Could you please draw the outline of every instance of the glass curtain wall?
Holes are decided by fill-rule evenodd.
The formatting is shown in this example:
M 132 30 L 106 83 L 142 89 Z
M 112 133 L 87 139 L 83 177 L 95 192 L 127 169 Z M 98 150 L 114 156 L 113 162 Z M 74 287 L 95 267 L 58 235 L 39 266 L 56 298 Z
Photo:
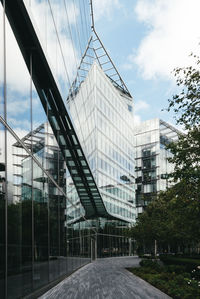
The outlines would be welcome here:
M 81 85 L 77 93 L 74 98 L 68 100 L 68 104 L 79 138 L 81 141 L 90 165 L 108 212 L 118 218 L 130 223 L 135 221 L 135 184 L 134 171 L 135 166 L 134 155 L 134 140 L 132 124 L 133 124 L 133 117 L 132 113 L 129 109 L 130 104 L 124 95 L 120 93 L 96 63 L 94 62 L 85 80 Z M 133 105 L 132 101 L 129 97 L 129 102 Z
M 0 119 L 0 298 L 21 298 L 70 273 L 84 264 L 90 261 L 90 240 L 82 233 L 77 242 L 76 251 L 70 251 L 67 239 L 71 236 L 66 224 L 67 218 L 66 208 L 68 200 L 66 193 L 66 168 L 64 159 L 56 143 L 47 120 L 49 109 L 48 105 L 43 108 L 32 80 L 31 71 L 34 67 L 34 62 L 30 54 L 29 74 L 10 26 L 6 18 L 4 6 L 0 5 Z M 90 37 L 90 18 L 88 1 L 47 1 L 31 0 L 22 2 L 26 5 L 44 50 L 47 55 L 50 66 L 64 100 L 67 98 L 68 90 L 80 59 Z
M 140 213 L 147 204 L 155 198 L 157 192 L 166 190 L 171 184 L 169 178 L 169 174 L 173 171 L 174 167 L 173 164 L 169 163 L 168 160 L 172 155 L 169 150 L 166 149 L 166 145 L 173 141 L 177 140 L 180 133 L 179 131 L 165 122 L 159 119 L 154 119 L 143 122 L 142 124 L 135 128 L 136 136 L 136 179 L 137 187 L 136 196 L 137 200 L 138 212 Z
M 129 225 L 135 221 L 135 190 L 134 186 L 135 182 L 134 175 L 134 141 L 132 123 L 133 125 L 133 116 L 129 105 L 133 105 L 132 98 L 127 97 L 115 87 L 96 62 L 92 61 L 92 65 L 89 70 L 85 75 L 86 76 L 81 84 L 77 85 L 77 89 L 69 96 L 67 101 L 78 136 L 87 157 L 89 164 L 98 186 L 108 213 L 116 218 L 116 220 L 111 220 L 104 218 L 99 218 L 88 221 L 96 229 L 97 233 L 91 232 L 93 239 L 91 246 L 91 250 L 96 257 L 104 257 L 128 255 L 133 253 L 130 246 L 130 240 L 124 237 L 124 230 Z M 76 206 L 76 208 L 69 202 L 68 215 L 68 225 L 74 227 L 76 231 L 78 226 L 83 229 L 87 229 L 88 223 L 80 222 L 79 224 L 74 222 L 80 221 L 82 208 L 79 199 L 76 194 L 72 180 L 67 179 L 67 194 Z M 74 238 L 69 240 L 72 248 L 77 239 Z M 96 245 L 93 249 L 93 240 Z
M 126 256 L 134 254 L 134 249 L 131 238 L 125 237 L 125 231 L 127 230 L 127 226 L 125 222 L 114 220 L 109 220 L 105 218 L 97 218 L 99 219 L 94 219 L 87 222 L 82 222 L 74 224 L 68 225 L 68 245 L 69 255 L 73 255 L 74 259 L 78 249 L 85 254 L 84 255 L 85 257 L 88 252 L 91 252 L 91 258 L 102 258 L 120 256 Z M 88 238 L 88 242 L 86 242 L 86 237 Z M 92 244 L 94 240 L 94 245 Z

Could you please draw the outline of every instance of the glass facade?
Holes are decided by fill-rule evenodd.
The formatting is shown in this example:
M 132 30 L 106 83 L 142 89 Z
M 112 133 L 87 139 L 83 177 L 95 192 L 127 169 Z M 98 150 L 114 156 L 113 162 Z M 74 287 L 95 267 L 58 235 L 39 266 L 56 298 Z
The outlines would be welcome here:
M 133 111 L 133 100 L 119 74 L 111 61 L 102 60 L 100 67 L 94 60 L 94 51 L 88 45 L 91 35 L 90 7 L 88 1 L 52 1 L 28 0 L 24 1 L 5 1 L 6 7 L 0 6 L 0 102 L 0 298 L 21 298 L 29 295 L 36 298 L 41 290 L 49 287 L 56 282 L 97 257 L 130 255 L 133 251 L 132 241 L 124 236 L 124 230 L 135 221 L 136 214 L 135 191 L 135 169 Z M 86 48 L 88 53 L 83 68 L 78 67 Z M 101 42 L 97 41 L 101 48 L 98 58 L 107 56 Z M 120 79 L 120 86 L 112 78 L 113 69 Z M 6 17 L 6 9 L 11 22 L 12 29 Z M 76 83 L 71 82 L 76 76 Z M 70 116 L 66 107 L 70 108 Z
M 133 100 L 96 33 L 96 46 L 91 48 L 91 30 L 90 9 L 88 0 L 76 1 L 52 1 L 27 0 L 19 1 L 1 1 L 4 5 L 0 7 L 0 166 L 0 298 L 21 298 L 29 295 L 36 298 L 41 290 L 49 287 L 56 282 L 97 257 L 121 256 L 133 254 L 132 241 L 124 236 L 124 230 L 136 220 L 136 205 L 135 192 L 141 201 L 141 194 L 148 196 L 156 191 L 164 189 L 169 182 L 165 179 L 170 170 L 165 158 L 169 155 L 164 146 L 175 137 L 175 130 L 164 122 L 157 120 L 145 124 L 134 137 L 133 118 Z M 6 17 L 6 10 L 11 21 L 12 30 Z M 102 61 L 99 65 L 94 61 L 94 51 L 98 61 Z M 117 75 L 119 84 L 111 78 Z M 135 190 L 135 175 L 137 182 L 137 194 Z M 135 138 L 137 151 L 135 157 Z M 101 52 L 97 53 L 99 47 Z
M 5 9 L 0 3 L 0 160 L 0 298 L 21 298 L 30 294 L 37 299 L 37 293 L 33 293 L 68 275 L 78 268 L 91 261 L 91 231 L 89 222 L 86 230 L 73 232 L 67 224 L 68 217 L 66 211 L 68 198 L 66 194 L 66 160 L 62 153 L 59 149 L 47 120 L 53 115 L 47 98 L 46 104 L 41 103 L 41 93 L 39 94 L 33 82 L 34 78 L 34 70 L 38 68 L 42 78 L 45 78 L 45 73 L 41 66 L 36 64 L 36 56 L 30 51 L 26 64 L 12 30 L 6 17 Z M 6 10 L 12 4 L 12 10 L 25 7 L 31 19 L 49 63 L 60 93 L 65 100 L 80 59 L 91 35 L 89 2 L 85 0 L 81 1 L 44 1 L 32 0 L 30 1 L 15 1 L 11 4 L 5 0 Z M 70 241 L 75 235 L 77 239 L 73 250 L 70 250 Z M 22 39 L 27 31 L 21 32 Z
M 133 115 L 130 108 L 133 104 L 132 99 L 123 93 L 113 85 L 109 78 L 105 75 L 102 69 L 94 62 L 85 80 L 81 85 L 75 97 L 68 98 L 68 104 L 75 126 L 78 135 L 98 186 L 107 210 L 109 214 L 121 220 L 131 223 L 135 221 L 135 183 L 134 170 L 135 166 L 134 151 L 133 120 Z M 78 208 L 81 209 L 81 204 L 77 202 Z M 72 209 L 79 217 L 77 210 Z M 73 184 L 70 180 L 68 184 Z M 73 200 L 77 201 L 77 197 Z
M 166 190 L 172 183 L 168 179 L 168 175 L 172 172 L 174 168 L 173 164 L 168 162 L 168 158 L 171 157 L 170 151 L 166 149 L 166 145 L 173 141 L 177 140 L 180 133 L 179 131 L 167 123 L 159 119 L 152 119 L 141 123 L 140 125 L 135 128 L 136 136 L 135 134 L 136 146 L 136 180 L 137 188 L 136 192 L 137 206 L 138 213 L 142 212 L 144 207 L 156 196 L 157 192 Z

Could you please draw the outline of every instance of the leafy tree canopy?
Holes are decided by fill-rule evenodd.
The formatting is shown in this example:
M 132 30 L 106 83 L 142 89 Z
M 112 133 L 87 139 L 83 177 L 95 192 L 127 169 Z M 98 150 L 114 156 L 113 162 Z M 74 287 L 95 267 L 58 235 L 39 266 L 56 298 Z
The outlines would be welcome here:
M 186 134 L 181 135 L 178 142 L 175 142 L 168 145 L 168 147 L 171 151 L 174 157 L 169 159 L 170 162 L 174 163 L 175 167 L 173 177 L 175 181 L 184 179 L 186 182 L 193 183 L 196 188 L 199 187 L 200 175 L 200 105 L 200 58 L 195 55 L 191 55 L 195 61 L 195 67 L 190 66 L 185 68 L 179 68 L 175 69 L 175 75 L 177 78 L 177 85 L 181 87 L 180 93 L 175 95 L 169 100 L 169 104 L 168 111 L 173 110 L 174 111 L 177 124 L 181 124 L 186 131 Z
M 181 89 L 180 93 L 173 96 L 169 101 L 168 111 L 172 110 L 175 114 L 176 122 L 184 128 L 186 133 L 180 135 L 178 141 L 170 143 L 167 147 L 173 155 L 169 160 L 175 166 L 173 174 L 171 176 L 176 184 L 174 186 L 159 194 L 153 202 L 149 204 L 143 214 L 138 217 L 136 225 L 129 233 L 140 243 L 144 242 L 152 244 L 154 240 L 158 240 L 162 244 L 174 244 L 185 245 L 198 244 L 200 237 L 200 227 L 199 223 L 200 215 L 200 58 L 192 54 L 192 56 L 196 63 L 194 67 L 179 68 L 175 69 L 175 75 L 177 79 L 177 84 Z

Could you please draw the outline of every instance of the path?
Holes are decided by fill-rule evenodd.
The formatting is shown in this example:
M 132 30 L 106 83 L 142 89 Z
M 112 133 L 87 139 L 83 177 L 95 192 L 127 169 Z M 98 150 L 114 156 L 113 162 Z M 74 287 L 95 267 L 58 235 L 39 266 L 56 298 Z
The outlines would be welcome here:
M 74 273 L 56 286 L 39 298 L 42 299 L 167 299 L 171 298 L 168 296 L 149 284 L 145 282 L 128 271 L 124 268 L 138 266 L 139 262 L 139 258 L 135 257 L 122 257 L 116 258 L 110 258 L 100 259 L 83 267 Z

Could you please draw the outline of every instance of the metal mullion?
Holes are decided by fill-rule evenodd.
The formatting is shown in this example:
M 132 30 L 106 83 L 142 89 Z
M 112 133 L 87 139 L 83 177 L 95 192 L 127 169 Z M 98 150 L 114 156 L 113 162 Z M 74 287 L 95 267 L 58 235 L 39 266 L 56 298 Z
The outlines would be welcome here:
M 90 71 L 87 69 L 83 69 L 81 68 L 78 70 L 88 72 Z
M 86 54 L 85 56 L 89 57 L 90 58 L 94 59 L 94 57 L 90 55 Z M 92 49 L 91 47 L 90 49 Z
M 34 185 L 33 178 L 33 158 L 31 158 L 31 187 L 32 185 L 31 192 L 32 210 L 32 231 L 32 292 L 34 289 L 34 188 L 33 183 Z M 33 116 L 32 97 L 32 52 L 30 55 L 30 115 L 31 129 L 31 133 L 33 130 Z M 32 133 L 30 137 L 31 143 L 31 149 L 30 149 L 33 156 L 33 138 Z
M 5 173 L 5 286 L 4 284 L 5 290 L 5 298 L 7 298 L 7 293 L 8 269 L 8 265 L 7 261 L 8 257 L 8 230 L 7 232 L 8 226 L 8 197 L 7 190 L 8 192 L 7 183 L 7 161 L 8 163 L 7 154 L 7 128 L 5 127 L 4 126 L 5 132 L 4 138 L 5 142 L 5 166 L 6 164 Z M 3 71 L 4 79 L 4 91 L 3 95 L 4 99 L 4 118 L 7 123 L 7 85 L 6 66 L 6 31 L 5 12 L 5 0 L 3 2 L 3 52 L 4 66 L 3 64 L 4 72 Z
M 101 66 L 112 62 L 108 61 L 107 62 L 101 63 Z
M 109 77 L 112 77 L 117 76 L 117 73 L 109 75 Z M 120 79 L 116 79 L 118 80 L 112 80 L 115 82 L 120 81 Z
M 103 48 L 102 46 L 99 47 L 94 49 L 94 51 L 96 51 Z
M 101 58 L 108 55 L 104 54 L 101 54 L 103 55 L 98 56 L 98 58 Z
M 84 64 L 86 64 L 91 66 L 93 64 L 83 61 L 81 62 Z M 79 67 L 79 69 L 80 69 L 80 68 Z
M 47 188 L 48 192 L 47 209 L 47 221 L 48 239 L 48 283 L 50 283 L 50 213 L 49 196 L 49 179 L 47 175 Z M 47 133 L 48 133 L 48 129 L 49 125 L 48 118 L 49 114 L 48 105 L 46 105 L 47 124 Z M 49 169 L 49 158 L 48 160 L 45 156 L 46 164 L 46 169 Z M 47 145 L 49 142 L 49 136 L 50 134 L 47 134 Z
M 111 70 L 115 68 L 113 67 L 110 68 L 103 71 L 106 72 Z
M 58 200 L 57 206 L 58 204 L 58 248 L 59 258 L 61 254 L 60 245 L 61 241 L 60 243 L 60 235 L 61 237 L 60 230 L 60 195 L 58 192 L 57 202 Z M 57 175 L 58 179 L 57 182 L 60 187 L 59 171 L 60 169 L 59 160 L 60 162 L 59 157 L 59 150 L 57 150 L 57 158 L 58 168 Z M 59 261 L 59 273 L 60 271 L 60 259 Z

